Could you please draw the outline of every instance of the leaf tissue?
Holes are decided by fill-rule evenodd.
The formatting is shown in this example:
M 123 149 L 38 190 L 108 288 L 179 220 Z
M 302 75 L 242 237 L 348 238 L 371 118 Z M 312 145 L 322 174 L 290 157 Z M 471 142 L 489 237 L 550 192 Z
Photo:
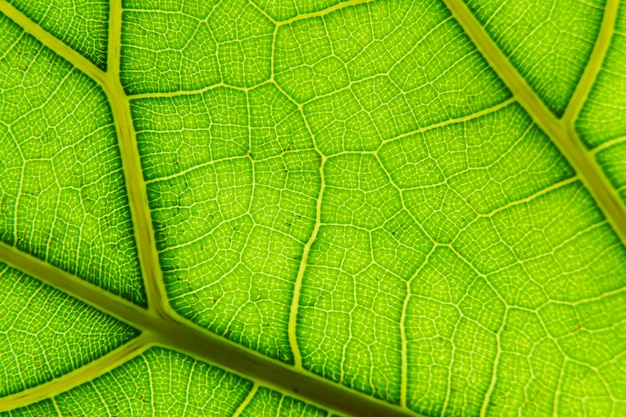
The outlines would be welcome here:
M 0 417 L 33 416 L 406 417 L 587 416 L 618 417 L 626 414 L 626 0 L 0 0 Z

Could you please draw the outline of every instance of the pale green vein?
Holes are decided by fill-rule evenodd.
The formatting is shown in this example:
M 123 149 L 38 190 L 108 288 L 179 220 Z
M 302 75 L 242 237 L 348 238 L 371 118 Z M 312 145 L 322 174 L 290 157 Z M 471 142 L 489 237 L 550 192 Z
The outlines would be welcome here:
M 5 0 L 0 0 L 0 13 L 2 13 L 19 25 L 24 31 L 33 36 L 43 44 L 65 59 L 102 86 L 105 84 L 106 73 L 99 68 L 79 53 L 48 32 L 28 18 L 28 17 L 11 5 Z
M 54 266 L 33 256 L 29 255 L 6 243 L 0 242 L 0 260 L 56 288 L 61 290 L 106 313 L 137 328 L 144 328 L 156 318 L 155 314 L 133 303 L 115 295 L 91 283 Z
M 297 318 L 303 279 L 306 269 L 311 248 L 317 237 L 321 224 L 322 200 L 325 189 L 326 183 L 324 175 L 325 164 L 327 159 L 318 148 L 314 139 L 314 135 L 304 114 L 302 105 L 297 105 L 309 133 L 314 141 L 316 151 L 321 159 L 319 170 L 320 176 L 320 188 L 316 204 L 316 216 L 314 228 L 307 243 L 304 248 L 295 283 L 291 302 L 288 326 L 288 334 L 290 346 L 294 359 L 295 368 L 302 369 L 302 356 L 297 339 Z
M 6 397 L 0 401 L 0 412 L 22 407 L 32 404 L 47 398 L 51 398 L 68 390 L 100 376 L 119 366 L 137 356 L 143 352 L 149 347 L 150 339 L 148 335 L 140 335 L 109 353 L 69 373 L 45 383 L 36 386 Z
M 284 21 L 274 23 L 278 26 L 285 26 L 297 21 L 309 19 L 317 17 L 322 17 L 327 15 L 338 10 L 344 9 L 350 7 L 362 4 L 372 3 L 377 0 L 349 0 L 316 12 L 307 13 L 299 15 Z
M 626 243 L 626 212 L 616 192 L 610 184 L 604 173 L 598 166 L 592 156 L 585 149 L 582 143 L 575 135 L 570 124 L 561 119 L 557 119 L 554 115 L 540 99 L 487 33 L 467 7 L 461 0 L 443 0 L 456 19 L 493 69 L 503 81 L 536 124 L 548 135 L 575 170 L 623 243 Z
M 166 310 L 169 306 L 166 300 L 154 237 L 146 192 L 130 110 L 130 106 L 119 79 L 119 68 L 121 45 L 121 17 L 122 9 L 121 0 L 116 0 L 111 3 L 110 14 L 108 68 L 106 73 L 28 18 L 4 0 L 0 0 L 0 10 L 43 44 L 68 61 L 100 85 L 108 98 L 116 128 L 132 216 L 149 307 L 161 311 Z
M 417 414 L 335 383 L 320 376 L 307 372 L 273 359 L 208 331 L 179 317 L 175 314 L 159 315 L 155 312 L 143 309 L 100 288 L 8 245 L 0 243 L 0 260 L 120 320 L 142 331 L 146 336 L 146 341 L 187 354 L 198 359 L 221 367 L 264 386 L 272 388 L 307 402 L 350 416 L 376 417 L 380 416 L 397 417 L 417 416 Z M 72 388 L 61 383 L 60 391 Z M 10 396 L 4 398 L 0 403 L 9 400 Z
M 242 413 L 250 403 L 253 399 L 257 392 L 259 387 L 258 384 L 255 383 L 251 389 L 248 393 L 246 397 L 241 403 L 237 409 L 232 416 L 233 417 L 240 417 Z
M 507 321 L 507 316 L 509 311 L 509 307 L 507 306 L 499 328 L 496 334 L 496 356 L 493 364 L 491 378 L 489 385 L 485 394 L 483 400 L 481 407 L 479 417 L 486 417 L 489 409 L 489 404 L 497 383 L 498 366 L 499 364 L 502 352 L 502 342 L 501 337 Z
M 109 38 L 108 70 L 104 90 L 110 102 L 118 137 L 133 222 L 148 303 L 148 307 L 164 316 L 169 308 L 156 246 L 146 191 L 129 101 L 121 84 L 120 78 L 122 15 L 122 0 L 113 0 L 110 4 Z
M 407 408 L 408 386 L 408 339 L 406 333 L 406 320 L 408 313 L 408 308 L 412 295 L 411 287 L 414 281 L 428 264 L 430 257 L 438 246 L 437 245 L 433 245 L 430 251 L 426 256 L 423 262 L 412 275 L 410 279 L 406 281 L 406 294 L 403 303 L 401 315 L 400 329 L 401 339 L 401 375 L 400 398 L 400 406 Z
M 590 151 L 594 155 L 602 151 L 615 145 L 617 145 L 626 142 L 626 137 L 620 137 L 608 141 L 603 143 L 600 145 L 594 148 Z
M 578 116 L 590 92 L 601 69 L 613 35 L 615 27 L 618 12 L 619 0 L 607 0 L 599 33 L 588 61 L 588 63 L 580 79 L 573 95 L 563 115 L 562 119 L 572 127 Z

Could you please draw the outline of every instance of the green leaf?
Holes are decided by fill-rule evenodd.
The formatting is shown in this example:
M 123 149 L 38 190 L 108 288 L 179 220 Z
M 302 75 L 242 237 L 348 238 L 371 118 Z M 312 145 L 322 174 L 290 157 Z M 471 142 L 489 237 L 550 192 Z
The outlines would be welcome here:
M 626 415 L 626 51 L 626 1 L 396 0 L 110 0 L 0 0 L 0 321 L 0 416 L 514 416 L 617 416 Z

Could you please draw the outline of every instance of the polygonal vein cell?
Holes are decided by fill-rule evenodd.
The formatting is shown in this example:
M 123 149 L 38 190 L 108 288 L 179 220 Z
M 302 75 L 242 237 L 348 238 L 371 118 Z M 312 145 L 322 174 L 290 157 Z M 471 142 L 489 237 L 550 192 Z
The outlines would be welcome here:
M 287 335 L 287 325 L 293 287 L 303 249 L 313 229 L 316 201 L 319 190 L 319 158 L 300 114 L 294 105 L 271 84 L 245 92 L 222 87 L 198 95 L 135 100 L 132 105 L 142 163 L 148 184 L 148 196 L 153 215 L 157 244 L 167 290 L 174 308 L 190 319 L 216 332 L 285 361 L 292 361 Z
M 324 417 L 329 416 L 328 412 L 312 405 L 292 398 L 267 388 L 260 387 L 250 402 L 240 415 L 243 417 L 253 417 L 262 416 L 275 417 Z
M 246 0 L 208 1 L 204 2 L 190 1 L 171 2 L 162 0 L 146 4 L 142 1 L 133 0 L 126 2 L 123 17 L 121 68 L 121 82 L 130 94 L 195 90 L 221 83 L 232 86 L 249 87 L 257 85 L 270 78 L 270 66 L 274 25 L 256 8 Z
M 234 415 L 250 417 L 262 416 L 291 417 L 327 417 L 327 412 L 267 388 L 260 387 L 245 406 L 242 402 L 251 394 L 252 382 L 213 366 L 176 352 L 160 348 L 152 348 L 139 356 L 95 379 L 54 397 L 7 413 L 0 413 L 1 417 L 46 416 L 135 416 L 139 417 L 158 416 L 195 416 L 230 417 Z
M 545 1 L 525 0 L 464 0 L 486 31 L 539 96 L 556 115 L 562 115 L 586 66 L 599 31 L 603 15 L 605 0 L 580 1 L 576 0 L 549 0 Z
M 20 392 L 62 376 L 83 366 L 115 349 L 135 336 L 137 332 L 130 327 L 39 281 L 0 262 L 0 309 L 3 313 L 0 317 L 0 374 L 4 376 L 0 380 L 0 397 Z
M 4 51 L 0 64 L 0 151 L 3 155 L 0 167 L 0 240 L 134 302 L 141 304 L 145 302 L 124 179 L 112 116 L 103 91 L 83 74 L 28 35 L 7 18 L 0 15 L 0 50 Z
M 123 7 L 121 81 L 129 94 L 172 93 L 130 100 L 159 258 L 170 304 L 182 316 L 218 334 L 287 363 L 294 362 L 288 333 L 292 303 L 297 302 L 296 338 L 305 370 L 372 396 L 429 416 L 522 415 L 620 415 L 626 413 L 626 338 L 626 250 L 569 164 L 517 103 L 440 1 L 376 1 L 329 10 L 341 2 L 330 0 L 294 2 L 228 0 L 206 2 L 128 0 Z M 0 235 L 4 241 L 138 302 L 143 299 L 114 130 L 102 91 L 2 17 L 0 39 L 6 53 L 0 61 L 0 146 L 9 157 L 2 164 Z M 327 412 L 175 352 L 155 347 L 101 377 L 58 396 L 13 412 L 17 415 L 136 415 L 177 414 L 326 416 Z M 601 2 L 550 1 L 546 3 L 468 0 L 468 6 L 539 96 L 558 116 L 565 108 L 588 59 L 602 18 Z M 590 148 L 607 142 L 597 159 L 620 192 L 623 72 L 624 5 L 623 1 L 610 49 L 576 127 Z M 20 317 L 65 297 L 6 268 L 7 304 L 20 310 L 6 325 L 8 337 L 56 338 L 46 330 L 59 320 Z M 48 357 L 61 372 L 35 368 L 31 383 L 11 381 L 12 393 L 62 374 L 67 361 L 77 368 L 102 353 L 78 360 L 69 352 Z M 308 252 L 298 300 L 293 299 L 305 248 Z M 15 331 L 21 325 L 43 327 L 27 336 Z M 71 319 L 57 325 L 83 326 L 85 322 Z
M 509 93 L 441 4 L 432 3 L 378 2 L 344 8 L 325 15 L 294 21 L 278 29 L 275 48 L 275 81 L 248 90 L 219 86 L 196 94 L 132 100 L 132 109 L 167 290 L 173 307 L 192 321 L 270 356 L 292 362 L 287 335 L 289 304 L 303 249 L 315 226 L 317 196 L 321 186 L 320 156 L 325 157 L 319 231 L 307 258 L 295 330 L 305 369 L 365 393 L 398 404 L 403 398 L 411 409 L 427 414 L 476 415 L 481 408 L 525 411 L 535 407 L 547 413 L 585 397 L 572 389 L 568 403 L 559 393 L 563 384 L 577 384 L 581 379 L 559 376 L 560 366 L 586 366 L 567 343 L 556 338 L 551 325 L 560 306 L 598 297 L 623 287 L 624 250 L 565 159 L 518 105 L 508 103 Z M 545 390 L 539 395 L 515 388 L 517 383 L 537 389 L 533 374 L 545 362 Z M 619 366 L 604 357 L 598 380 L 619 383 L 614 375 Z M 523 334 L 538 351 L 511 343 L 511 334 Z M 605 348 L 605 340 L 596 335 L 598 352 Z M 566 261 L 580 250 L 580 263 Z M 510 375 L 502 363 L 515 364 Z M 511 375 L 525 375 L 514 382 Z
M 100 68 L 106 70 L 109 16 L 109 2 L 105 0 L 84 0 L 80 1 L 70 0 L 6 0 L 52 35 L 59 39 L 84 56 Z

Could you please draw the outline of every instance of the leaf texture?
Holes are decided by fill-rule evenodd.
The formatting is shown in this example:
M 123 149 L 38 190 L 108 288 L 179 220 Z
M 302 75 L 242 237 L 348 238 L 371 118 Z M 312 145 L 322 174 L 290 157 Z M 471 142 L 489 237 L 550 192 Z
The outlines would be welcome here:
M 626 5 L 625 1 L 397 0 L 229 0 L 198 2 L 187 0 L 36 1 L 0 0 L 0 306 L 0 415 L 5 416 L 526 416 L 619 416 L 626 413 L 626 168 L 624 164 L 626 129 Z

